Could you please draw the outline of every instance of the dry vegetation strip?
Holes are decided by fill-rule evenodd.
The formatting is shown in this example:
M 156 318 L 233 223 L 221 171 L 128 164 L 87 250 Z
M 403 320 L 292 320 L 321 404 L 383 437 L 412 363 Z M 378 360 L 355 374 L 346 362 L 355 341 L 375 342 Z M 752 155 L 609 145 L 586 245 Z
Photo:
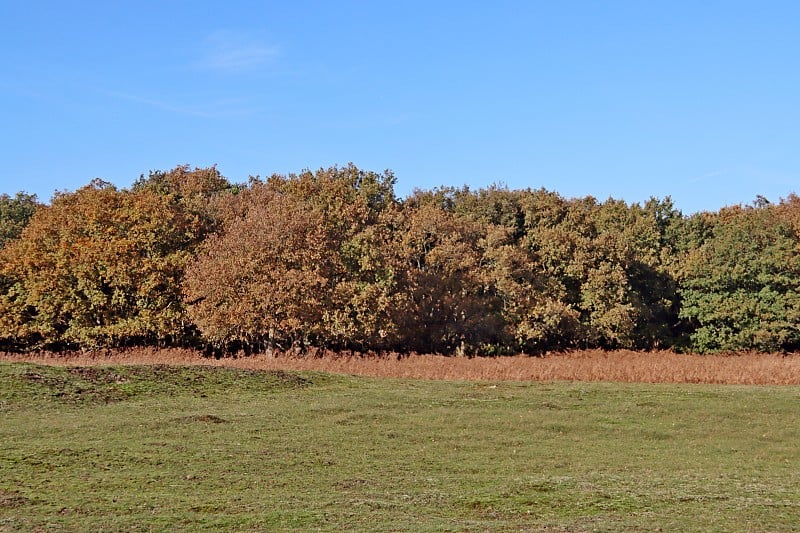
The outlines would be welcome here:
M 286 370 L 319 371 L 366 376 L 446 380 L 549 381 L 595 381 L 657 383 L 693 383 L 771 385 L 800 385 L 800 354 L 786 356 L 752 353 L 732 355 L 686 355 L 664 351 L 647 353 L 627 351 L 606 352 L 594 350 L 554 354 L 542 357 L 523 356 L 482 358 L 448 357 L 432 355 L 388 356 L 356 356 L 327 353 L 322 356 L 299 357 L 283 355 L 276 357 L 258 356 L 216 359 L 205 357 L 196 351 L 174 349 L 158 350 L 146 348 L 99 353 L 61 354 L 46 353 L 30 354 L 0 354 L 0 360 L 33 362 L 56 365 L 162 364 L 173 365 L 205 365 L 264 370 Z

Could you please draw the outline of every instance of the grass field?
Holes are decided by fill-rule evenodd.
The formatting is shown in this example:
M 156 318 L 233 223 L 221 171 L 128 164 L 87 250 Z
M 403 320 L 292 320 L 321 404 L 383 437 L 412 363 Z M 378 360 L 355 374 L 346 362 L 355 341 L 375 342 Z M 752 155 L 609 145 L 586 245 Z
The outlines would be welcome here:
M 435 381 L 359 377 L 312 372 L 266 371 L 216 367 L 118 366 L 66 367 L 0 362 L 0 531 L 322 530 L 417 531 L 800 531 L 800 386 L 589 383 L 585 382 Z

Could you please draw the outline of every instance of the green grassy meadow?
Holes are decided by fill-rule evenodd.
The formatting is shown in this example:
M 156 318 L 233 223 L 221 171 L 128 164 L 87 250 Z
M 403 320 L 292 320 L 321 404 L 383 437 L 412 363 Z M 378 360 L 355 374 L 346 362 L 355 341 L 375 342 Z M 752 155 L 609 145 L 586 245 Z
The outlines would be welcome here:
M 56 367 L 0 362 L 0 531 L 340 530 L 354 531 L 800 531 L 800 387 L 653 385 L 566 382 L 546 383 L 411 381 L 309 373 L 261 372 L 220 368 L 147 366 L 91 367 Z

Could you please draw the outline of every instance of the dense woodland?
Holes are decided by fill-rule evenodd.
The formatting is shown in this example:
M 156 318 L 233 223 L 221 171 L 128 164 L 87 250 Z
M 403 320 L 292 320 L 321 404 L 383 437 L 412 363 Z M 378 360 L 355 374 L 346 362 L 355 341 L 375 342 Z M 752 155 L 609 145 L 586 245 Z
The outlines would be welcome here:
M 793 351 L 800 347 L 800 197 L 793 195 L 774 204 L 759 196 L 753 204 L 684 216 L 668 199 L 629 204 L 619 200 L 568 199 L 548 190 L 441 188 L 396 198 L 392 172 L 374 173 L 350 165 L 232 184 L 214 168 L 181 167 L 140 177 L 128 190 L 97 180 L 76 191 L 56 193 L 49 206 L 24 193 L 0 198 L 0 348 L 11 351 L 93 349 L 141 345 L 198 347 L 212 353 L 318 349 L 492 355 L 583 348 L 672 349 L 699 352 L 754 350 L 770 352 Z

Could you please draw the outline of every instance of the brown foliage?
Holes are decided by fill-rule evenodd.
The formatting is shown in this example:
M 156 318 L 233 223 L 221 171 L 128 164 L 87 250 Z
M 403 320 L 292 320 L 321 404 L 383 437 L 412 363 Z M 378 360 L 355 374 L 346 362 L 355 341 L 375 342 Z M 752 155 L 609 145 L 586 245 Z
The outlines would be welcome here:
M 240 358 L 210 359 L 196 351 L 179 349 L 157 350 L 150 348 L 136 348 L 127 350 L 66 354 L 42 353 L 25 355 L 0 353 L 0 361 L 23 361 L 59 365 L 165 364 L 172 365 L 207 365 L 264 370 L 320 371 L 374 377 L 421 379 L 487 381 L 586 381 L 763 385 L 800 385 L 800 354 L 786 356 L 750 353 L 730 355 L 698 355 L 678 354 L 666 351 L 642 353 L 622 350 L 609 352 L 594 350 L 551 354 L 541 357 L 516 356 L 510 357 L 450 357 L 430 355 L 412 355 L 358 356 L 328 352 L 299 357 L 284 354 L 274 357 L 263 355 Z
M 402 202 L 394 198 L 392 174 L 363 171 L 351 164 L 232 185 L 214 168 L 181 167 L 141 177 L 128 192 L 98 181 L 73 193 L 56 194 L 51 206 L 37 207 L 34 197 L 0 198 L 0 241 L 10 240 L 0 255 L 0 345 L 8 349 L 99 347 L 138 344 L 207 346 L 211 350 L 252 352 L 313 349 L 495 355 L 519 353 L 537 354 L 574 349 L 672 349 L 711 352 L 730 350 L 792 351 L 800 347 L 800 202 L 794 195 L 776 205 L 759 196 L 756 203 L 683 218 L 669 198 L 638 204 L 587 198 L 567 199 L 546 190 L 510 190 L 499 185 L 473 192 L 466 187 L 416 191 Z
M 201 221 L 175 204 L 172 198 L 146 191 L 136 192 L 119 191 L 108 183 L 96 181 L 73 193 L 62 193 L 55 196 L 51 205 L 39 207 L 20 238 L 4 249 L 0 270 L 5 286 L 0 298 L 0 335 L 7 343 L 28 346 L 77 346 L 86 348 L 121 345 L 139 340 L 154 343 L 180 337 L 185 331 L 186 323 L 180 299 L 180 286 L 183 269 L 193 247 L 203 237 L 204 227 Z
M 381 243 L 388 239 L 382 213 L 395 202 L 391 190 L 392 176 L 364 172 L 351 165 L 287 176 L 273 176 L 263 183 L 256 180 L 247 191 L 228 205 L 226 219 L 221 232 L 208 240 L 187 273 L 184 292 L 190 315 L 207 339 L 219 348 L 241 347 L 247 350 L 286 349 L 292 346 L 365 347 L 380 348 L 389 336 L 388 311 L 391 307 L 392 274 L 385 261 Z
M 407 350 L 428 350 L 447 353 L 475 353 L 485 344 L 497 344 L 502 327 L 499 311 L 500 301 L 490 288 L 481 264 L 484 253 L 486 228 L 466 217 L 449 212 L 436 205 L 424 204 L 405 208 L 400 218 L 396 238 L 390 245 L 390 253 L 398 279 L 398 306 L 395 312 L 395 320 L 400 333 L 398 344 Z
M 190 315 L 207 339 L 216 343 L 240 342 L 248 345 L 258 342 L 266 332 L 271 342 L 291 344 L 318 333 L 326 301 L 325 294 L 331 272 L 330 258 L 331 254 L 326 238 L 323 214 L 306 200 L 294 198 L 261 186 L 252 199 L 253 203 L 243 218 L 233 220 L 223 234 L 210 237 L 204 245 L 202 251 L 187 272 L 184 288 L 185 299 L 189 303 Z

